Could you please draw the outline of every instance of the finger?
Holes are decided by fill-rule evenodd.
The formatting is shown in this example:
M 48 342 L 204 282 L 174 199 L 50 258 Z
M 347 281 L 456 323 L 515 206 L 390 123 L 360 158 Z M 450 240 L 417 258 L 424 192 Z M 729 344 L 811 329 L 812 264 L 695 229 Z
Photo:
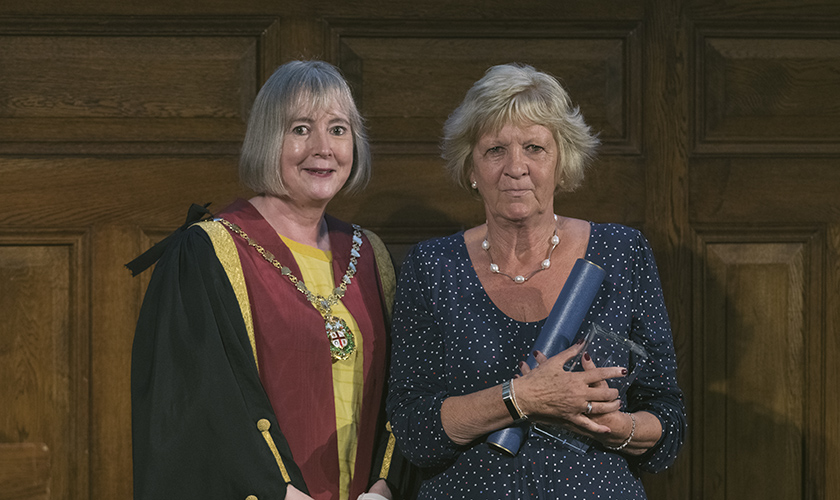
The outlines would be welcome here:
M 585 434 L 595 435 L 602 434 L 607 434 L 611 432 L 611 429 L 607 426 L 599 424 L 588 417 L 582 414 L 569 420 L 570 423 L 581 430 Z
M 581 358 L 581 364 L 585 371 L 590 370 L 597 368 L 589 353 L 585 352 Z M 606 380 L 601 380 L 595 383 L 589 385 L 592 387 L 607 387 L 607 383 Z
M 539 365 L 548 361 L 548 359 L 541 351 L 537 350 L 536 349 L 533 353 L 534 357 L 536 360 Z
M 519 368 L 521 375 L 525 375 L 531 371 L 531 370 L 530 366 L 524 361 L 519 363 Z M 520 375 L 516 375 L 515 378 L 519 376 Z
M 601 415 L 609 413 L 620 410 L 621 404 L 621 399 L 616 399 L 608 402 L 591 401 L 591 411 L 588 413 L 584 412 L 584 414 L 592 416 L 593 415 Z
M 627 371 L 626 368 L 620 367 L 603 367 L 599 368 L 592 368 L 583 372 L 579 372 L 587 385 L 591 385 L 607 379 L 623 377 L 627 375 Z
M 584 370 L 590 370 L 596 368 L 596 366 L 589 353 L 585 352 L 581 358 L 581 363 L 584 368 Z
M 612 402 L 618 400 L 619 394 L 618 389 L 607 387 L 599 387 L 595 388 L 591 388 L 585 392 L 586 401 L 599 402 Z

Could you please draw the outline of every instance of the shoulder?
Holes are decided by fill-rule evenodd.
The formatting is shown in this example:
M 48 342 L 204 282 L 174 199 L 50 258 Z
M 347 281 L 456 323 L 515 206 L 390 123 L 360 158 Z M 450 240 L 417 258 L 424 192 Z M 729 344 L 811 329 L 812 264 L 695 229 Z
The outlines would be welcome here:
M 460 260 L 464 258 L 464 251 L 465 247 L 463 231 L 451 235 L 429 239 L 418 243 L 413 247 L 409 253 L 408 258 L 425 262 L 430 262 L 444 260 Z
M 614 223 L 590 223 L 591 227 L 591 238 L 594 245 L 606 245 L 615 248 L 644 247 L 648 246 L 646 239 L 640 230 L 620 224 Z

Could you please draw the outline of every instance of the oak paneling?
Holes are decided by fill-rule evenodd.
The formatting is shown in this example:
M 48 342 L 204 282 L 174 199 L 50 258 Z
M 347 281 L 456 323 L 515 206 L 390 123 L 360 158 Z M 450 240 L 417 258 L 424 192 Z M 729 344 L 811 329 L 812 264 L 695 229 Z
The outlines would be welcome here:
M 636 154 L 640 152 L 641 115 L 639 111 L 641 83 L 639 27 L 637 23 L 600 23 L 584 24 L 548 23 L 507 23 L 503 25 L 477 22 L 467 24 L 364 22 L 329 23 L 333 57 L 353 86 L 361 109 L 368 122 L 372 141 L 390 152 L 436 152 L 444 121 L 459 103 L 469 88 L 491 65 L 512 62 L 526 63 L 553 74 L 563 81 L 576 104 L 580 106 L 588 123 L 601 134 L 605 153 Z
M 49 481 L 50 499 L 85 498 L 88 490 L 88 432 L 89 330 L 87 314 L 88 299 L 87 264 L 83 258 L 86 250 L 86 235 L 80 232 L 38 230 L 32 231 L 0 232 L 0 309 L 3 319 L 0 323 L 0 405 L 0 443 L 27 443 L 34 446 L 28 458 L 19 452 L 24 448 L 0 447 L 0 453 L 9 453 L 0 462 L 12 460 L 36 460 L 35 464 L 14 463 L 13 469 L 33 475 L 27 478 L 11 478 L 9 488 L 19 487 L 23 484 L 42 485 L 45 479 Z M 52 464 L 45 474 L 43 461 Z
M 840 153 L 840 92 L 840 32 L 833 26 L 792 24 L 774 29 L 737 26 L 715 27 L 699 27 L 696 34 L 697 68 L 697 100 L 695 119 L 697 153 L 795 153 L 802 155 L 821 153 Z
M 581 191 L 556 199 L 556 213 L 643 228 L 655 252 L 672 321 L 682 383 L 690 413 L 689 441 L 673 469 L 663 474 L 643 477 L 651 500 L 694 498 L 840 498 L 840 372 L 840 96 L 839 3 L 835 0 L 573 0 L 564 2 L 483 0 L 360 1 L 204 0 L 124 2 L 32 0 L 0 2 L 0 105 L 0 381 L 0 477 L 11 459 L 33 481 L 27 495 L 67 499 L 131 498 L 129 363 L 134 323 L 150 273 L 132 279 L 121 265 L 181 224 L 190 202 L 212 202 L 216 211 L 236 197 L 250 195 L 237 181 L 236 158 L 248 109 L 262 80 L 289 58 L 323 58 L 340 66 L 350 81 L 371 130 L 375 175 L 367 191 L 333 201 L 329 212 L 379 232 L 399 260 L 412 243 L 484 222 L 480 203 L 452 186 L 445 176 L 437 147 L 444 120 L 489 65 L 518 60 L 559 75 L 605 144 Z M 52 399 L 60 401 L 56 411 L 22 420 Z M 10 375 L 25 383 L 5 384 Z
M 135 20 L 111 17 L 97 22 L 90 20 L 62 20 L 61 24 L 32 21 L 0 22 L 0 147 L 3 152 L 91 153 L 236 153 L 243 135 L 246 118 L 264 74 L 276 64 L 276 21 L 272 19 L 237 19 L 223 20 L 181 19 Z
M 690 182 L 691 217 L 696 222 L 791 222 L 804 223 L 837 221 L 840 216 L 840 170 L 836 159 L 811 159 L 770 157 L 764 158 L 703 159 L 694 161 L 689 172 Z
M 750 498 L 823 498 L 824 482 L 822 446 L 825 440 L 823 391 L 826 372 L 823 357 L 825 339 L 822 321 L 822 252 L 823 236 L 820 230 L 759 230 L 731 227 L 726 230 L 705 229 L 698 234 L 697 249 L 694 344 L 695 350 L 694 374 L 695 434 L 696 497 L 707 499 Z
M 3 487 L 0 491 L 0 500 L 48 500 L 50 489 L 50 452 L 45 443 L 0 443 L 0 483 Z
M 141 157 L 0 157 L 0 203 L 5 217 L 3 224 L 9 226 L 41 225 L 45 220 L 73 225 L 106 224 L 116 223 L 175 228 L 182 224 L 190 204 L 213 202 L 210 210 L 219 210 L 237 196 L 249 196 L 249 191 L 241 186 L 238 180 L 237 158 L 227 156 L 186 156 L 180 157 L 149 156 Z

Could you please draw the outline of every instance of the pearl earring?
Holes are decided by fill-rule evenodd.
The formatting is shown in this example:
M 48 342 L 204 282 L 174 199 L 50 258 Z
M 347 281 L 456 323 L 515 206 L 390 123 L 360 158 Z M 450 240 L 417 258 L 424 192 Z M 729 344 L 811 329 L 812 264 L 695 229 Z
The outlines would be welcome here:
M 478 186 L 476 181 L 472 181 L 471 184 L 472 189 L 477 189 Z

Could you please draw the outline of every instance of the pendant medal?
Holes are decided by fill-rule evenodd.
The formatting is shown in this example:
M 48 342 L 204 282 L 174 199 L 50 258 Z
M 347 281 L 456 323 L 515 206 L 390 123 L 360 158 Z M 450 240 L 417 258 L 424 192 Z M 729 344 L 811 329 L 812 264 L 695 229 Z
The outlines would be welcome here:
M 344 320 L 335 316 L 325 317 L 325 322 L 327 335 L 330 345 L 330 351 L 333 361 L 346 360 L 352 355 L 355 350 L 355 344 L 354 335 Z

